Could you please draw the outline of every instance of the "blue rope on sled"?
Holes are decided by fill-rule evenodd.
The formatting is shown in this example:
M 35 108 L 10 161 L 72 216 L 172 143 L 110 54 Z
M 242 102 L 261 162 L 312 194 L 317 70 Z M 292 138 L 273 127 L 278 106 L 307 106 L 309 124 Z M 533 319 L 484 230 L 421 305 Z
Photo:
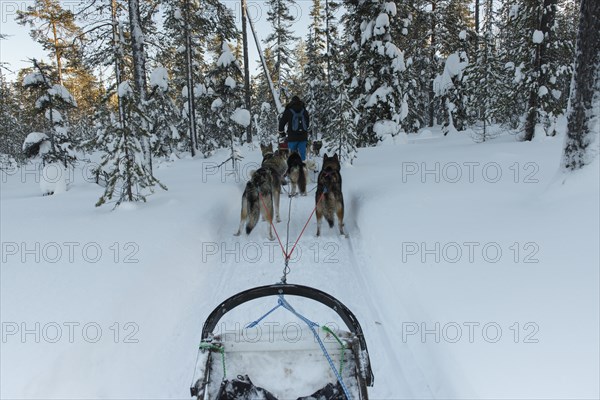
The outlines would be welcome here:
M 265 318 L 277 309 L 283 305 L 281 304 L 279 304 L 273 308 L 261 317 L 253 322 L 247 325 L 246 328 L 246 329 L 255 327 L 257 325 Z
M 306 323 L 310 330 L 311 330 L 331 368 L 341 386 L 344 393 L 347 399 L 352 400 L 348 389 L 346 386 L 340 373 L 336 368 L 334 363 L 331 357 L 327 351 L 320 337 L 314 327 L 319 327 L 319 325 L 300 314 L 284 299 L 283 295 L 279 295 L 278 304 L 260 318 L 247 325 L 246 328 L 251 328 L 257 325 L 261 321 L 273 312 L 280 307 L 282 307 L 291 312 L 304 322 Z

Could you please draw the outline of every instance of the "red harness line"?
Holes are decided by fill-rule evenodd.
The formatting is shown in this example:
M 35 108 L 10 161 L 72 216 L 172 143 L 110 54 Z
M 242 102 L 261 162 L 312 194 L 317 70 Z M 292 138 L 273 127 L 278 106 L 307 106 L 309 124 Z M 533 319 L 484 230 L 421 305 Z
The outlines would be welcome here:
M 292 254 L 294 250 L 305 230 L 313 215 L 316 211 L 318 205 L 324 196 L 325 192 L 323 192 L 319 198 L 317 202 L 305 224 L 301 232 L 290 251 L 288 255 L 286 252 L 278 234 L 276 227 L 273 223 L 272 218 L 269 218 L 272 229 L 274 230 L 286 262 L 290 259 Z M 259 198 L 260 196 L 265 211 L 268 216 L 268 210 L 264 201 L 261 194 L 259 192 Z

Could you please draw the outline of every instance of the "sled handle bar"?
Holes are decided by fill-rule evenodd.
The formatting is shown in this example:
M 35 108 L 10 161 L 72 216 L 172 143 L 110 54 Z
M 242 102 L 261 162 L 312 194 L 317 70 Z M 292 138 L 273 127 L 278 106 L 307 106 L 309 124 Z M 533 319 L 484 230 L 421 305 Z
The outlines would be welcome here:
M 233 295 L 227 299 L 211 312 L 206 321 L 203 327 L 202 334 L 202 341 L 206 340 L 210 338 L 220 319 L 228 312 L 240 305 L 255 299 L 272 296 L 287 295 L 297 296 L 307 298 L 318 302 L 328 307 L 337 313 L 350 331 L 355 335 L 359 342 L 361 352 L 367 359 L 367 368 L 365 382 L 368 386 L 372 386 L 374 381 L 374 376 L 371 369 L 367 346 L 362 329 L 357 319 L 350 309 L 334 297 L 322 291 L 307 286 L 291 284 L 275 284 L 252 288 Z

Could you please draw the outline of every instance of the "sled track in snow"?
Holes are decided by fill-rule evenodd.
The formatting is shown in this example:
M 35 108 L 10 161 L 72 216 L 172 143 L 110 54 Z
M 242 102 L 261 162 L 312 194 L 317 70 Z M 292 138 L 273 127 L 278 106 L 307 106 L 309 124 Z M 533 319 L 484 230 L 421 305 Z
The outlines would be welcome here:
M 367 267 L 361 255 L 360 234 L 357 224 L 350 218 L 346 225 L 350 238 L 339 237 L 337 233 L 337 225 L 331 230 L 323 220 L 323 236 L 316 238 L 316 219 L 313 215 L 298 245 L 306 251 L 308 243 L 319 246 L 324 244 L 337 246 L 338 264 L 322 264 L 320 258 L 311 260 L 305 255 L 301 258 L 301 262 L 290 264 L 291 270 L 287 282 L 305 284 L 326 291 L 326 287 L 343 281 L 343 286 L 337 285 L 332 294 L 348 305 L 357 315 L 363 327 L 369 347 L 372 362 L 376 371 L 378 362 L 384 361 L 387 376 L 376 376 L 375 392 L 378 392 L 377 385 L 392 384 L 396 387 L 401 387 L 415 397 L 432 399 L 433 395 L 423 373 L 415 362 L 410 351 L 406 347 L 399 353 L 398 348 L 403 345 L 392 338 L 388 331 L 391 325 L 385 323 L 386 312 L 380 310 L 390 306 L 379 300 L 378 292 L 365 272 L 374 269 Z M 284 258 L 276 238 L 274 261 L 249 264 L 242 258 L 238 261 L 230 254 L 223 263 L 219 258 L 211 268 L 214 277 L 208 290 L 211 303 L 214 307 L 234 293 L 253 287 L 278 282 L 282 275 Z M 239 248 L 250 242 L 260 243 L 268 242 L 266 223 L 261 220 L 249 237 L 244 234 L 237 237 L 233 235 L 239 223 L 239 209 L 229 210 L 225 225 L 217 236 L 217 243 L 230 249 Z M 314 189 L 305 196 L 292 198 L 289 245 L 289 251 L 295 242 L 314 206 Z M 281 222 L 274 224 L 285 249 L 289 202 L 289 197 L 283 191 L 280 203 Z M 358 299 L 344 298 L 348 292 L 356 294 L 361 293 Z M 309 190 L 315 188 L 312 183 Z
M 390 336 L 385 326 L 384 318 L 379 310 L 387 305 L 375 303 L 377 290 L 373 288 L 364 272 L 365 263 L 362 259 L 360 251 L 355 250 L 356 245 L 360 248 L 360 235 L 357 224 L 354 224 L 353 236 L 348 239 L 348 245 L 350 256 L 350 265 L 353 271 L 354 276 L 362 293 L 368 293 L 371 295 L 363 296 L 364 302 L 373 322 L 377 326 L 375 338 L 367 338 L 368 342 L 373 343 L 377 338 L 384 348 L 393 351 L 385 351 L 384 353 L 389 365 L 397 372 L 398 381 L 393 383 L 409 388 L 413 394 L 411 397 L 418 398 L 434 398 L 429 385 L 426 381 L 424 373 L 414 360 L 411 354 L 406 350 L 403 355 L 406 357 L 403 363 L 399 355 L 395 350 L 404 344 L 397 345 Z M 413 372 L 409 383 L 405 372 L 409 363 L 412 363 L 412 371 L 418 371 L 418 382 L 414 381 L 415 377 Z M 372 343 L 370 348 L 376 347 Z

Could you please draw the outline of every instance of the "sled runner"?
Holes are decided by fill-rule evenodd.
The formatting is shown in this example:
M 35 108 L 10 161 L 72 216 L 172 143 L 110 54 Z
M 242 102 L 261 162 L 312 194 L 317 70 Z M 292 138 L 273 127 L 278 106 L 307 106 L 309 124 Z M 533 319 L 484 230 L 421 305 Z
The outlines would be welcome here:
M 360 325 L 353 313 L 343 304 L 325 292 L 305 286 L 281 283 L 246 290 L 231 297 L 214 309 L 205 322 L 191 389 L 191 396 L 200 399 L 235 400 L 320 399 L 325 400 L 368 399 L 367 386 L 372 386 L 374 381 L 365 339 Z M 255 321 L 237 330 L 217 326 L 225 315 L 242 304 L 265 297 L 277 297 L 277 305 Z M 303 315 L 290 304 L 297 302 L 299 298 L 304 298 L 302 305 L 306 304 L 306 299 L 320 303 L 336 313 L 347 327 L 347 331 L 328 326 L 319 326 Z M 273 322 L 260 323 L 279 307 L 291 312 L 288 316 L 299 323 L 278 324 Z

